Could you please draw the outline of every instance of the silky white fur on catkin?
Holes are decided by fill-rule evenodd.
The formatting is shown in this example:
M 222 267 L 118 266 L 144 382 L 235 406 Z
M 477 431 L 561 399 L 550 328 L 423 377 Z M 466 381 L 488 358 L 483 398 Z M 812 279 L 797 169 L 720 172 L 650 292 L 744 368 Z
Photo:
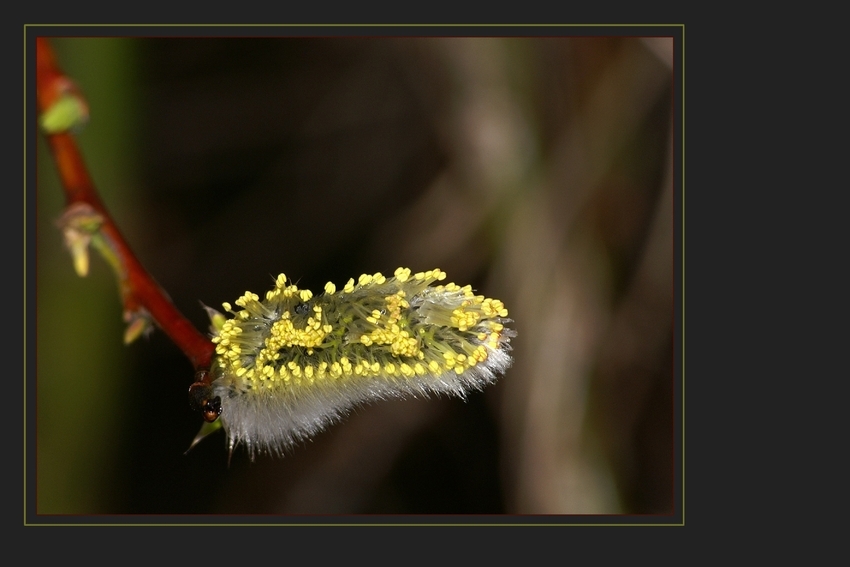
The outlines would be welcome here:
M 300 290 L 281 274 L 263 300 L 248 291 L 235 302 L 243 310 L 234 311 L 228 303 L 223 305 L 234 317 L 226 320 L 219 314 L 213 317 L 217 355 L 211 370 L 213 393 L 221 399 L 221 419 L 231 451 L 238 446 L 246 447 L 252 459 L 258 453 L 281 454 L 345 416 L 353 407 L 376 400 L 444 394 L 460 397 L 491 384 L 511 365 L 510 340 L 516 333 L 505 326 L 510 320 L 502 302 L 474 294 L 469 286 L 431 285 L 446 277 L 439 269 L 414 274 L 400 267 L 390 279 L 378 274 L 361 276 L 355 284 L 353 278 L 339 293 L 331 282 L 317 298 L 308 290 Z

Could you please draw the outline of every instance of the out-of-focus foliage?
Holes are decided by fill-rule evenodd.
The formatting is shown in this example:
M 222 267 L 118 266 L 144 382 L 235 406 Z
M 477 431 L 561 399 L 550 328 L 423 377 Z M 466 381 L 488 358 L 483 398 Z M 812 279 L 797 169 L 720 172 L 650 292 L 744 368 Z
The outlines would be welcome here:
M 249 460 L 238 452 L 228 467 L 223 436 L 213 435 L 183 456 L 201 422 L 187 405 L 192 366 L 161 332 L 124 347 L 119 297 L 109 269 L 101 262 L 86 279 L 76 277 L 53 221 L 62 211 L 61 193 L 43 144 L 39 146 L 38 309 L 38 513 L 495 513 L 499 514 L 660 513 L 672 510 L 673 195 L 671 175 L 672 39 L 598 38 L 56 39 L 54 43 L 60 63 L 88 97 L 92 119 L 79 137 L 97 187 L 139 258 L 187 316 L 202 330 L 209 324 L 200 301 L 215 308 L 251 289 L 266 289 L 281 271 L 311 290 L 362 273 L 440 267 L 454 280 L 504 301 L 515 321 L 514 365 L 496 385 L 463 401 L 444 399 L 382 402 L 361 410 L 285 458 Z

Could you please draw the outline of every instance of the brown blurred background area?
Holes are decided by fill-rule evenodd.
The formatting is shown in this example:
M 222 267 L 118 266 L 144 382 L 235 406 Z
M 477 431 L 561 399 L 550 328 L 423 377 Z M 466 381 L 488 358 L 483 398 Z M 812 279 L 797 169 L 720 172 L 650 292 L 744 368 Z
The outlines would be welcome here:
M 140 259 L 184 314 L 202 330 L 209 326 L 201 303 L 217 308 L 248 290 L 263 293 L 281 271 L 303 287 L 320 291 L 326 282 L 407 266 L 416 271 L 440 267 L 453 281 L 505 302 L 518 335 L 513 341 L 514 364 L 498 383 L 467 398 L 383 401 L 364 407 L 284 458 L 259 457 L 253 464 L 241 450 L 229 461 L 220 431 L 184 455 L 201 422 L 186 400 L 193 369 L 161 331 L 125 347 L 116 281 L 104 261 L 95 257 L 89 277 L 77 278 L 54 224 L 64 202 L 45 145 L 39 141 L 37 280 L 37 510 L 39 514 L 660 514 L 673 512 L 673 281 L 672 38 L 337 38 L 53 38 L 60 64 L 77 82 L 91 105 L 91 121 L 77 137 L 102 197 Z

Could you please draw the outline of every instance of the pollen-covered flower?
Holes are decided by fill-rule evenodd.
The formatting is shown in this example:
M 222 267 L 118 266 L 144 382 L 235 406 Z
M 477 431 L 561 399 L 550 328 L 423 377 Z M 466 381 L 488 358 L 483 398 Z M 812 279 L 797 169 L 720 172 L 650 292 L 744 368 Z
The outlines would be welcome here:
M 447 277 L 440 269 L 412 274 L 410 269 L 400 267 L 390 279 L 378 273 L 349 280 L 341 289 L 329 282 L 320 296 L 296 287 L 282 274 L 277 277 L 274 288 L 261 297 L 249 291 L 234 302 L 236 308 L 225 302 L 222 307 L 233 316 L 228 320 L 212 310 L 216 356 L 211 369 L 213 394 L 221 399 L 221 419 L 231 449 L 244 444 L 252 457 L 259 451 L 279 454 L 344 416 L 353 406 L 374 400 L 445 393 L 462 397 L 495 381 L 511 364 L 509 340 L 516 332 L 506 327 L 508 312 L 501 301 L 474 294 L 471 288 L 450 283 L 433 285 Z

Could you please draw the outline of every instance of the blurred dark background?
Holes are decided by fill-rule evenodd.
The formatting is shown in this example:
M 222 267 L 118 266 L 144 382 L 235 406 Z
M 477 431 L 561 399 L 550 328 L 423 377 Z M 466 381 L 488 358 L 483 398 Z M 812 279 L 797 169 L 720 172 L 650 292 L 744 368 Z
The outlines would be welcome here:
M 672 38 L 280 38 L 212 39 L 53 38 L 60 65 L 76 80 L 91 106 L 91 120 L 78 138 L 100 194 L 140 259 L 186 316 L 204 331 L 209 324 L 200 302 L 217 308 L 248 290 L 262 294 L 280 271 L 312 290 L 365 273 L 442 268 L 451 280 L 503 300 L 515 322 L 514 365 L 497 384 L 464 400 L 442 398 L 374 403 L 282 458 L 260 457 L 253 463 L 239 450 L 229 464 L 221 431 L 183 455 L 201 424 L 186 401 L 193 368 L 160 330 L 126 347 L 115 278 L 103 260 L 95 256 L 89 277 L 77 278 L 54 221 L 62 212 L 63 196 L 43 140 L 39 147 L 38 232 L 37 507 L 40 514 L 481 514 L 671 513 L 673 504 L 673 343 Z

